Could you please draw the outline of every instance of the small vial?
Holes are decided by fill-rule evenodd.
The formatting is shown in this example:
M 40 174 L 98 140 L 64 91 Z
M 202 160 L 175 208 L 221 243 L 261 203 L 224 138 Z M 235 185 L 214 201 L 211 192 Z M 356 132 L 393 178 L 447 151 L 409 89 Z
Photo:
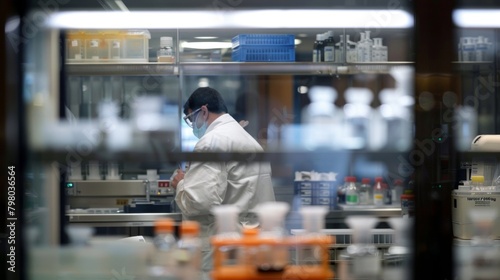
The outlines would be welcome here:
M 173 47 L 173 38 L 171 37 L 161 37 L 160 40 L 160 48 L 157 52 L 157 61 L 160 62 L 174 63 L 175 61 L 175 53 Z
M 352 176 L 350 176 L 346 178 L 347 185 L 346 190 L 346 204 L 349 205 L 358 205 L 359 203 L 359 195 L 358 190 L 356 186 L 356 177 Z

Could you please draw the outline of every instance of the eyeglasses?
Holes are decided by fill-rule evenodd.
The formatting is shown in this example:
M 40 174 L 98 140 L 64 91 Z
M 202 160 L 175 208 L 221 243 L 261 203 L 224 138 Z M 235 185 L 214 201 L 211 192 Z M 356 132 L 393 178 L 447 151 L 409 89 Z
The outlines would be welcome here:
M 198 110 L 193 111 L 187 115 L 183 117 L 184 120 L 188 126 L 192 128 L 193 126 L 193 122 L 191 118 L 193 116 L 201 110 L 201 107 L 197 109 Z

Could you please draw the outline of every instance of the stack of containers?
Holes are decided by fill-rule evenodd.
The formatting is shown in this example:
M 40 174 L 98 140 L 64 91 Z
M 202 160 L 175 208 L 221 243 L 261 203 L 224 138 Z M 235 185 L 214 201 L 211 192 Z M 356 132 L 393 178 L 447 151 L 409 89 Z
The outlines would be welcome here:
M 328 207 L 330 209 L 334 209 L 337 205 L 337 192 L 335 183 L 337 174 L 332 172 L 326 173 L 320 173 L 312 171 L 311 172 L 299 171 L 295 173 L 295 180 L 294 184 L 296 196 L 300 197 L 301 205 L 320 205 Z
M 291 62 L 295 61 L 295 45 L 294 43 L 295 39 L 294 35 L 286 34 L 241 34 L 236 36 L 232 40 L 232 60 L 240 62 Z
M 148 62 L 149 56 L 149 40 L 151 36 L 148 30 L 103 30 L 99 31 L 93 30 L 71 30 L 67 32 L 66 41 L 66 62 L 71 63 L 120 62 L 124 63 L 133 62 Z

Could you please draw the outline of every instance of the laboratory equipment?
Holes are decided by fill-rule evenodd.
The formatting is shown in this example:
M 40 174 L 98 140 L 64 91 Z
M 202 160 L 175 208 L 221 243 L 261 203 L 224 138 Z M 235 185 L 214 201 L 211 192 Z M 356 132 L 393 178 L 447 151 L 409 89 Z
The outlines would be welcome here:
M 384 187 L 383 178 L 381 177 L 376 177 L 375 179 L 375 183 L 373 187 L 373 204 L 376 206 L 382 206 L 384 203 L 385 192 Z
M 334 62 L 335 60 L 335 46 L 334 37 L 333 39 L 334 34 L 333 31 L 327 31 L 325 35 L 323 36 L 325 37 L 324 44 L 324 61 L 327 62 Z
M 493 230 L 498 216 L 498 213 L 492 209 L 478 207 L 470 211 L 469 216 L 472 222 L 473 232 L 473 236 L 471 240 L 455 240 L 455 262 L 456 268 L 455 272 L 459 280 L 469 280 L 480 279 L 491 280 L 498 279 L 500 272 L 500 244 L 498 240 L 494 240 Z
M 257 267 L 259 271 L 266 272 L 282 272 L 288 263 L 289 261 L 289 254 L 287 246 L 270 246 L 270 243 L 277 242 L 281 242 L 285 236 L 284 227 L 284 222 L 285 216 L 289 210 L 289 205 L 284 202 L 268 202 L 266 203 L 261 203 L 256 210 L 261 226 L 261 230 L 259 236 L 261 240 L 266 240 L 269 242 L 266 242 L 259 247 Z
M 467 151 L 471 149 L 471 144 L 477 135 L 477 129 L 478 117 L 476 109 L 471 106 L 459 106 L 454 109 L 454 120 L 455 122 L 453 126 L 455 138 L 456 148 L 460 151 Z
M 391 189 L 392 203 L 396 204 L 400 204 L 401 202 L 401 196 L 403 193 L 404 188 L 403 184 L 403 180 L 399 179 L 396 179 L 393 181 L 393 185 Z
M 298 238 L 311 238 L 322 237 L 326 235 L 321 231 L 324 229 L 325 221 L 325 217 L 328 212 L 328 207 L 320 206 L 304 206 L 299 209 L 302 219 L 302 223 L 304 231 Z M 323 251 L 320 245 L 306 245 L 302 246 L 298 245 L 297 250 L 296 263 L 299 265 L 320 265 L 325 254 L 328 256 L 328 251 Z
M 472 164 L 471 177 L 467 179 L 467 184 L 462 185 L 452 191 L 452 217 L 453 233 L 455 237 L 462 239 L 471 239 L 474 235 L 473 222 L 470 218 L 471 212 L 479 209 L 490 210 L 496 213 L 500 217 L 500 186 L 498 183 L 498 177 L 500 174 L 500 165 L 493 156 L 492 158 L 485 156 L 472 159 Z M 473 139 L 470 150 L 480 152 L 492 152 L 500 150 L 500 135 L 479 135 Z M 492 237 L 495 239 L 500 239 L 500 222 L 496 221 L 492 226 Z
M 220 205 L 212 208 L 211 211 L 215 218 L 217 229 L 217 233 L 213 238 L 224 242 L 224 240 L 233 240 L 241 238 L 241 235 L 238 229 L 238 216 L 240 212 L 239 208 L 235 205 Z M 242 251 L 240 247 L 234 246 L 225 246 L 220 249 L 222 254 L 216 261 L 224 260 L 226 262 L 220 265 L 233 265 L 238 263 L 244 256 Z
M 372 53 L 372 57 L 371 61 L 378 62 L 384 62 L 388 61 L 388 51 L 387 46 L 382 45 L 382 38 L 373 38 L 374 44 L 373 42 Z
M 284 216 L 288 210 L 288 204 L 281 202 L 266 202 L 258 205 L 256 210 L 261 220 L 261 228 L 250 228 L 244 227 L 241 236 L 233 238 L 219 238 L 215 236 L 211 238 L 211 243 L 214 249 L 214 265 L 210 277 L 215 280 L 260 280 L 283 279 L 299 279 L 303 277 L 313 280 L 333 279 L 334 274 L 330 267 L 328 249 L 335 242 L 332 237 L 321 232 L 325 224 L 324 217 L 329 208 L 322 206 L 303 206 L 300 211 L 302 215 L 304 230 L 298 236 L 288 236 L 284 234 L 283 222 Z M 226 258 L 230 257 L 223 249 L 235 247 L 240 248 L 244 253 L 237 263 L 228 262 Z M 227 224 L 229 228 L 224 227 L 226 232 L 234 230 L 232 223 Z M 289 258 L 289 252 L 295 252 L 297 259 Z
M 395 231 L 394 236 L 395 240 L 384 255 L 383 260 L 383 279 L 391 280 L 410 279 L 412 249 L 410 239 L 411 229 L 414 221 L 410 218 L 398 217 L 392 217 L 388 219 L 390 227 Z
M 350 216 L 345 219 L 347 224 L 353 231 L 353 242 L 340 254 L 339 261 L 339 276 L 341 280 L 360 279 L 378 279 L 381 269 L 381 258 L 380 253 L 377 248 L 373 243 L 371 230 L 373 229 L 377 222 L 377 218 L 368 216 Z

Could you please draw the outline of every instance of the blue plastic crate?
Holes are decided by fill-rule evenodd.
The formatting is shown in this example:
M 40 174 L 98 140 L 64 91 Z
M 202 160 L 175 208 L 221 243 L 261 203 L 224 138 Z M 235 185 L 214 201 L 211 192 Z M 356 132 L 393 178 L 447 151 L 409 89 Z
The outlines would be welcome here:
M 233 49 L 237 48 L 241 46 L 294 46 L 295 39 L 294 35 L 286 34 L 241 34 L 232 38 L 232 47 Z
M 246 47 L 241 46 L 232 50 L 232 61 L 245 62 L 291 62 L 295 61 L 295 46 L 283 46 L 263 47 L 265 46 Z

